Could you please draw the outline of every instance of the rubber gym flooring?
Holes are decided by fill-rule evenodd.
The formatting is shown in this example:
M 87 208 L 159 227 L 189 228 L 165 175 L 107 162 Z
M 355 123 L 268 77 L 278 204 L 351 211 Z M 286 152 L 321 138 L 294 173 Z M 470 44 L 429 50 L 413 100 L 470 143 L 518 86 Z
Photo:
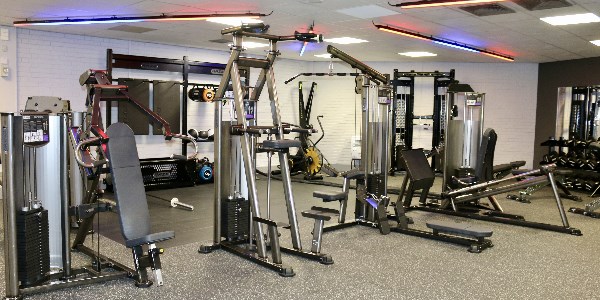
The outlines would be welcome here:
M 26 299 L 316 299 L 386 298 L 393 299 L 599 299 L 600 284 L 598 277 L 600 234 L 600 220 L 568 213 L 571 226 L 581 229 L 584 235 L 579 237 L 566 234 L 415 211 L 408 214 L 415 220 L 414 228 L 426 229 L 425 222 L 431 219 L 483 225 L 495 229 L 491 238 L 495 246 L 479 254 L 470 253 L 462 246 L 393 233 L 382 237 L 375 228 L 355 227 L 324 234 L 322 251 L 331 255 L 336 263 L 328 266 L 293 256 L 283 254 L 284 263 L 294 268 L 296 277 L 284 278 L 272 271 L 221 250 L 208 254 L 199 254 L 197 250 L 199 246 L 212 240 L 213 217 L 212 184 L 195 187 L 147 192 L 154 231 L 175 230 L 176 238 L 160 245 L 167 248 L 162 258 L 165 286 L 137 289 L 129 278 L 30 296 Z M 552 198 L 550 188 L 546 187 L 531 198 L 532 204 L 524 204 L 498 197 L 506 212 L 524 215 L 529 220 L 556 224 L 560 224 L 560 218 Z M 304 249 L 310 248 L 310 239 L 313 222 L 300 216 L 299 212 L 315 205 L 336 208 L 337 203 L 324 204 L 311 197 L 314 190 L 340 190 L 334 187 L 293 183 L 293 189 L 296 200 Z M 116 241 L 100 236 L 100 252 L 132 267 L 130 251 Z M 281 181 L 273 181 L 272 218 L 283 222 L 286 215 Z M 116 214 L 103 213 L 99 222 L 102 234 L 116 239 L 120 236 Z M 169 202 L 155 197 L 167 199 L 174 197 L 195 206 L 194 212 L 170 207 Z M 259 195 L 263 201 L 262 213 L 265 213 L 266 179 L 259 176 Z M 74 253 L 73 262 L 75 266 L 89 263 L 88 258 Z M 583 204 L 563 199 L 565 207 L 582 206 L 592 198 L 579 194 L 585 198 Z M 289 231 L 282 230 L 281 244 L 290 245 Z M 390 186 L 399 187 L 402 176 L 390 178 Z M 4 256 L 0 260 L 0 276 L 4 277 Z M 348 215 L 352 215 L 354 204 L 349 200 Z M 97 245 L 89 238 L 85 242 L 95 249 Z M 327 178 L 326 180 L 341 183 L 341 178 Z M 439 191 L 439 177 L 433 189 Z M 4 296 L 3 283 L 0 292 Z

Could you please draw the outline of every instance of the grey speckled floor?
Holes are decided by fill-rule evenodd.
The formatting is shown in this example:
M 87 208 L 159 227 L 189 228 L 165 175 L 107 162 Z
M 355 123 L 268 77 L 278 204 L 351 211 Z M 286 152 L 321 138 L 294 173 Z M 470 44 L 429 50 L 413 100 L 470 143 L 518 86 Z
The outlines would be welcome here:
M 176 233 L 182 232 L 162 257 L 165 286 L 142 289 L 135 288 L 132 281 L 127 279 L 30 296 L 29 299 L 315 299 L 385 298 L 396 299 L 598 299 L 600 290 L 598 246 L 600 242 L 600 220 L 572 214 L 568 215 L 571 225 L 581 229 L 585 235 L 579 237 L 558 233 L 412 211 L 416 228 L 423 228 L 426 220 L 439 219 L 482 224 L 494 229 L 493 241 L 496 246 L 479 254 L 471 254 L 460 246 L 393 233 L 384 237 L 374 229 L 357 227 L 325 234 L 323 252 L 331 254 L 336 263 L 328 266 L 284 254 L 284 263 L 293 267 L 297 275 L 291 278 L 282 278 L 274 272 L 220 250 L 209 254 L 197 254 L 198 245 L 211 238 L 212 224 L 211 184 L 194 188 L 152 192 L 153 195 L 177 196 L 194 202 L 197 208 L 194 212 L 177 212 L 160 202 L 149 199 L 152 215 L 161 215 L 154 227 L 159 229 L 174 225 Z M 560 219 L 550 193 L 550 188 L 546 188 L 532 198 L 532 204 L 522 204 L 498 197 L 507 212 L 524 214 L 528 219 L 558 224 Z M 293 187 L 299 211 L 319 203 L 311 197 L 312 190 L 338 190 L 334 188 L 294 183 Z M 129 253 L 125 247 L 107 238 L 102 238 L 102 250 L 128 265 L 132 265 Z M 274 181 L 274 218 L 284 216 L 284 207 L 280 200 L 283 195 L 280 182 Z M 312 221 L 300 218 L 304 247 L 309 248 Z M 282 232 L 282 244 L 289 244 L 288 231 Z M 259 183 L 261 195 L 266 194 L 264 177 Z M 0 277 L 4 276 L 3 255 L 0 259 Z M 565 200 L 565 207 L 584 205 Z M 398 185 L 400 177 L 391 178 L 390 185 Z M 74 265 L 86 262 L 80 257 L 74 257 Z M 0 286 L 0 293 L 4 295 L 4 286 Z

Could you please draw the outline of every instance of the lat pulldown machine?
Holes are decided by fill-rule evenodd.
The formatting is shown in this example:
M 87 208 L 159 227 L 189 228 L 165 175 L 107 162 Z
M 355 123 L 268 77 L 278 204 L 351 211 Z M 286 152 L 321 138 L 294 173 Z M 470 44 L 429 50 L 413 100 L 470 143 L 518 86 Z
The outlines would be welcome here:
M 330 256 L 320 253 L 320 239 L 318 227 L 334 213 L 329 210 L 316 208 L 302 213 L 306 217 L 313 218 L 317 229 L 313 233 L 313 244 L 310 252 L 304 251 L 302 247 L 291 182 L 289 160 L 289 148 L 301 147 L 300 141 L 284 139 L 284 134 L 292 132 L 307 134 L 315 131 L 311 129 L 284 127 L 281 117 L 273 67 L 274 62 L 279 53 L 277 49 L 277 42 L 294 40 L 311 41 L 318 35 L 297 33 L 292 36 L 279 36 L 252 32 L 252 29 L 261 29 L 265 24 L 253 24 L 224 29 L 221 33 L 233 35 L 233 44 L 230 57 L 215 96 L 215 131 L 214 135 L 215 155 L 214 231 L 213 244 L 200 246 L 199 252 L 208 253 L 219 248 L 274 270 L 282 276 L 295 276 L 293 269 L 282 264 L 281 252 L 287 253 L 318 261 L 324 264 L 334 263 Z M 270 219 L 268 210 L 266 219 L 261 214 L 256 183 L 255 169 L 255 156 L 257 152 L 278 153 L 289 224 L 284 225 Z M 244 108 L 257 101 L 266 84 L 271 107 L 273 126 L 256 126 L 254 118 L 248 119 Z M 242 57 L 242 41 L 245 36 L 269 41 L 270 48 L 265 59 Z M 261 69 L 255 87 L 243 87 L 239 72 L 242 67 Z M 293 248 L 281 247 L 279 243 L 279 230 L 282 226 L 290 229 Z M 232 120 L 223 121 L 223 105 L 227 100 L 231 100 L 231 114 L 235 116 Z M 261 147 L 255 149 L 256 139 L 261 134 L 275 135 L 275 139 L 264 140 Z M 223 98 L 230 81 L 233 88 L 233 99 Z M 269 207 L 270 193 L 268 189 L 267 200 Z M 268 228 L 266 235 L 264 225 Z

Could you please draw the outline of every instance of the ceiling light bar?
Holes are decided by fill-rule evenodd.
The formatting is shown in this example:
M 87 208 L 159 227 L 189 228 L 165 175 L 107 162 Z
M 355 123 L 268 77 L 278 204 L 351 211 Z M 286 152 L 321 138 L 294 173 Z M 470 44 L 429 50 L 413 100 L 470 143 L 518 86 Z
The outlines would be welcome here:
M 247 12 L 249 13 L 226 13 L 204 14 L 169 15 L 165 14 L 150 16 L 137 16 L 121 17 L 117 16 L 93 18 L 75 18 L 53 19 L 30 20 L 18 21 L 13 22 L 13 26 L 53 25 L 75 25 L 98 24 L 125 23 L 159 21 L 181 21 L 204 20 L 208 20 L 212 18 L 234 17 L 253 18 L 258 18 L 270 15 L 272 12 L 268 14 L 256 13 Z
M 600 40 L 594 40 L 589 42 L 591 42 L 591 43 L 597 46 L 600 46 Z
M 400 35 L 418 39 L 430 41 L 438 44 L 454 48 L 472 52 L 484 54 L 493 57 L 507 61 L 514 61 L 514 58 L 503 54 L 494 52 L 489 50 L 478 48 L 453 41 L 445 39 L 438 38 L 431 36 L 427 36 L 419 33 L 413 32 L 403 29 L 393 27 L 386 25 L 372 24 L 380 30 Z
M 506 0 L 424 0 L 422 1 L 406 2 L 395 4 L 387 3 L 391 6 L 399 7 L 405 9 L 414 8 L 437 7 L 443 6 L 462 5 L 466 5 L 486 3 L 500 2 Z

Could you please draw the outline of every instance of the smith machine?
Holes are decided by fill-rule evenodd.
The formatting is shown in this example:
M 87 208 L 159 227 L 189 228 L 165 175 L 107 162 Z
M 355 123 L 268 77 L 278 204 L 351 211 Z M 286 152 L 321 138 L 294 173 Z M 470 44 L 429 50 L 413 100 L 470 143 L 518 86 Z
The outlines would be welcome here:
M 301 212 L 303 216 L 315 219 L 315 229 L 313 233 L 313 243 L 310 251 L 304 251 L 301 242 L 299 227 L 291 184 L 289 160 L 289 148 L 299 148 L 301 141 L 284 139 L 284 135 L 291 132 L 308 134 L 316 131 L 311 129 L 299 128 L 284 125 L 281 119 L 273 65 L 278 54 L 277 43 L 281 41 L 299 40 L 312 42 L 320 36 L 310 33 L 296 33 L 291 36 L 278 36 L 255 32 L 263 28 L 264 24 L 252 24 L 222 30 L 222 34 L 230 34 L 234 37 L 230 57 L 215 97 L 214 149 L 215 153 L 214 232 L 213 244 L 200 246 L 199 252 L 208 253 L 216 249 L 222 249 L 274 270 L 282 276 L 295 276 L 293 269 L 282 264 L 281 252 L 287 253 L 318 261 L 324 264 L 334 263 L 331 256 L 320 253 L 321 243 L 320 229 L 325 219 L 330 219 L 336 212 L 332 210 L 315 207 L 308 211 Z M 255 171 L 255 155 L 260 152 L 268 153 L 269 159 L 274 152 L 278 154 L 288 219 L 287 225 L 272 220 L 270 214 L 270 176 L 267 183 L 267 214 L 266 219 L 260 210 Z M 256 126 L 254 118 L 248 119 L 244 108 L 258 99 L 266 83 L 268 91 L 273 125 L 267 126 Z M 242 41 L 245 36 L 269 41 L 270 48 L 265 59 L 250 58 L 241 56 L 243 50 Z M 242 83 L 239 69 L 244 67 L 261 69 L 254 87 L 245 87 Z M 281 247 L 279 243 L 279 230 L 282 226 L 290 229 L 292 248 Z M 231 120 L 223 120 L 223 109 L 225 103 L 230 103 Z M 233 99 L 223 98 L 230 81 L 233 88 Z M 269 138 L 258 145 L 255 139 L 262 134 L 267 134 Z

